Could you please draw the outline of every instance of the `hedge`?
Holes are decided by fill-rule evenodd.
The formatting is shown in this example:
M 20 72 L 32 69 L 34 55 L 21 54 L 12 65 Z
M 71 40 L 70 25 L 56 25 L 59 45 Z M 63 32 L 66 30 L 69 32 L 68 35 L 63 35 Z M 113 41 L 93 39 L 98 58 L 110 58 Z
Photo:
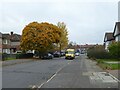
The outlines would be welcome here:
M 16 54 L 16 59 L 29 58 L 33 58 L 33 53 L 24 53 L 26 54 L 22 53 L 20 54 Z

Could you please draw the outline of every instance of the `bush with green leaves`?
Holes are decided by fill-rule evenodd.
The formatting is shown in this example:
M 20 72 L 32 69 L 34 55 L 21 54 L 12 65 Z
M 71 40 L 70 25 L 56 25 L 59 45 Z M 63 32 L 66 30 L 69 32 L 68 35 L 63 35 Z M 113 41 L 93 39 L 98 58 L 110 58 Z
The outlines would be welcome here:
M 110 44 L 108 48 L 109 52 L 111 56 L 117 59 L 120 59 L 120 42 L 115 42 L 111 44 Z
M 110 54 L 106 51 L 105 50 L 103 45 L 96 45 L 98 46 L 93 47 L 89 49 L 88 48 L 87 55 L 88 57 L 94 59 L 106 59 L 110 58 Z
M 21 54 L 16 54 L 16 59 L 23 59 L 26 58 L 24 59 L 29 58 L 33 58 L 33 53 L 19 53 Z

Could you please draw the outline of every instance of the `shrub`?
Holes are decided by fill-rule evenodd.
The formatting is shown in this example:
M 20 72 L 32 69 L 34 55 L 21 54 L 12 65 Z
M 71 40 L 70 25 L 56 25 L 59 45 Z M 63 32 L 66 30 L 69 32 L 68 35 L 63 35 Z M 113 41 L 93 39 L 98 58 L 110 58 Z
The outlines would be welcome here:
M 33 53 L 22 53 L 20 54 L 16 54 L 16 58 L 18 59 L 27 58 L 33 58 Z
M 92 48 L 88 49 L 87 54 L 87 55 L 89 58 L 100 59 L 107 59 L 111 57 L 109 53 L 106 51 L 105 50 L 103 46 L 102 45 L 98 45 Z
M 14 54 L 12 54 L 2 53 L 2 58 L 3 62 L 5 60 L 12 59 L 10 60 L 15 59 L 16 59 L 16 55 Z
M 111 46 L 110 44 L 108 48 L 109 50 L 110 55 L 114 58 L 119 59 L 120 59 L 120 42 L 115 42 L 111 44 Z

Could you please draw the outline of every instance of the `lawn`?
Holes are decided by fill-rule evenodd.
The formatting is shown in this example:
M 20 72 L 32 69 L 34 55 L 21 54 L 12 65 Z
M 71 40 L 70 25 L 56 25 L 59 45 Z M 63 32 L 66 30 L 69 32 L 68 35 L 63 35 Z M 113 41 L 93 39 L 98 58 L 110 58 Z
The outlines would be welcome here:
M 102 68 L 104 69 L 108 69 L 113 70 L 120 69 L 120 63 L 104 63 L 108 61 L 108 62 L 115 61 L 113 62 L 118 62 L 120 60 L 114 59 L 100 59 L 98 60 L 97 61 L 98 65 Z
M 10 57 L 8 58 L 7 58 L 3 61 L 10 60 L 16 60 L 16 58 L 12 58 Z

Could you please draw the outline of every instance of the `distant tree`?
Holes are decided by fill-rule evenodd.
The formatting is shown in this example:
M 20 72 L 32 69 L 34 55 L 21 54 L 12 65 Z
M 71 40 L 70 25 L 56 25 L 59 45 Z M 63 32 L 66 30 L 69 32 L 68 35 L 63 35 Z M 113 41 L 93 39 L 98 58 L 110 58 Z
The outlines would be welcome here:
M 68 48 L 74 48 L 74 42 L 71 41 L 70 43 L 69 41 Z
M 61 35 L 61 31 L 56 25 L 50 24 L 46 22 L 44 23 L 33 22 L 31 23 L 30 23 L 24 28 L 22 32 L 22 36 L 20 45 L 22 50 L 26 51 L 29 50 L 34 50 L 38 51 L 45 52 L 55 47 L 52 46 L 54 46 L 53 43 L 59 43 L 60 41 Z
M 60 40 L 58 44 L 59 44 L 60 50 L 63 49 L 65 49 L 68 45 L 68 33 L 66 25 L 64 22 L 59 22 L 57 23 L 58 29 L 59 27 L 61 31 L 61 35 Z

